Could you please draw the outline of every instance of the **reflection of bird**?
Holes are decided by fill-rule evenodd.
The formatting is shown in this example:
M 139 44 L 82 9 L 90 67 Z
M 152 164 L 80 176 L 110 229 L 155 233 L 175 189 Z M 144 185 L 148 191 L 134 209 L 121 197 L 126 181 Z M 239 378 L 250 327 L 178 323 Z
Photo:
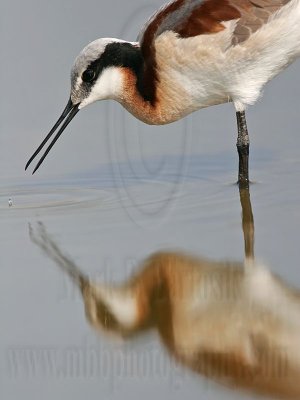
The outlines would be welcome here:
M 84 299 L 86 315 L 91 324 L 98 330 L 125 336 L 130 336 L 141 332 L 148 328 L 155 327 L 164 343 L 177 360 L 195 371 L 221 382 L 260 393 L 271 395 L 276 398 L 300 399 L 300 293 L 287 285 L 264 268 L 254 264 L 245 269 L 239 263 L 212 262 L 175 252 L 158 253 L 153 255 L 142 264 L 136 274 L 122 285 L 113 287 L 92 282 L 84 276 L 73 262 L 66 257 L 40 224 L 37 231 L 30 230 L 31 239 L 67 272 L 80 288 Z
M 164 124 L 175 121 L 200 108 L 232 101 L 237 112 L 238 132 L 237 145 L 240 159 L 239 180 L 248 183 L 248 162 L 249 142 L 244 109 L 255 102 L 259 96 L 264 85 L 297 57 L 300 50 L 300 0 L 174 0 L 159 10 L 148 22 L 142 30 L 138 42 L 129 42 L 108 38 L 96 40 L 83 49 L 76 60 L 71 73 L 71 97 L 63 113 L 47 137 L 28 162 L 27 167 L 63 121 L 63 125 L 35 168 L 37 169 L 67 125 L 80 109 L 98 100 L 115 99 L 140 120 L 150 124 Z

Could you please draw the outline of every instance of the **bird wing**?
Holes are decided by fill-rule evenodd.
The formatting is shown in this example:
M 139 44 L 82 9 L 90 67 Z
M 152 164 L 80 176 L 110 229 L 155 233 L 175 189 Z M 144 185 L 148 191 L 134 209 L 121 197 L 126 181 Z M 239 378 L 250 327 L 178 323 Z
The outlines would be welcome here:
M 231 44 L 233 46 L 242 43 L 253 33 L 263 26 L 275 12 L 279 10 L 291 0 L 174 0 L 169 2 L 157 11 L 148 21 L 140 33 L 138 39 L 145 64 L 142 90 L 151 102 L 155 102 L 155 83 L 158 79 L 156 68 L 155 41 L 163 32 L 170 31 L 177 33 L 182 38 L 194 37 L 203 34 L 214 34 L 222 31 L 226 29 L 224 22 L 234 20 L 236 21 L 236 25 L 232 33 Z
M 237 24 L 232 37 L 232 44 L 235 45 L 244 41 L 268 21 L 271 15 L 277 11 L 291 0 L 173 0 L 162 7 L 151 17 L 142 30 L 138 38 L 141 46 L 142 52 L 146 55 L 158 36 L 167 31 L 173 31 L 183 38 L 193 37 L 203 34 L 210 34 L 219 32 L 226 29 L 222 22 L 233 20 L 237 20 Z
M 232 37 L 232 44 L 235 45 L 240 43 L 244 41 L 251 36 L 251 34 L 255 32 L 259 29 L 266 23 L 272 15 L 278 11 L 291 0 L 229 0 L 230 4 L 234 7 L 240 12 L 241 16 L 238 21 Z

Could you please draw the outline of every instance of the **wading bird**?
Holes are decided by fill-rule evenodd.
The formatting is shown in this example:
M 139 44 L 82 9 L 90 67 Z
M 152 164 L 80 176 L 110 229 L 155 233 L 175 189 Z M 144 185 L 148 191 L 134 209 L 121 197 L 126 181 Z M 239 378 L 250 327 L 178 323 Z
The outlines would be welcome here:
M 300 396 L 300 292 L 287 284 L 263 267 L 252 261 L 248 264 L 228 262 L 214 262 L 177 252 L 165 252 L 155 253 L 142 263 L 136 273 L 126 282 L 114 286 L 92 281 L 65 255 L 47 233 L 44 227 L 41 223 L 36 230 L 30 229 L 31 239 L 66 272 L 80 289 L 83 297 L 87 319 L 94 328 L 102 333 L 124 337 L 128 337 L 140 334 L 147 329 L 156 329 L 163 343 L 176 360 L 196 372 L 235 388 L 242 388 L 254 393 L 265 394 L 274 398 L 299 400 Z
M 50 132 L 27 163 L 26 169 L 59 126 L 63 124 L 32 172 L 37 170 L 54 144 L 72 119 L 82 108 L 98 100 L 113 99 L 120 103 L 137 118 L 148 124 L 166 124 L 178 120 L 199 109 L 206 107 L 232 101 L 236 111 L 238 130 L 237 146 L 239 157 L 239 183 L 248 185 L 248 171 L 249 140 L 244 109 L 257 101 L 265 84 L 297 58 L 300 52 L 300 0 L 174 0 L 162 7 L 146 24 L 139 35 L 138 42 L 131 42 L 110 38 L 101 38 L 87 45 L 78 56 L 71 71 L 71 93 L 69 101 L 61 116 Z

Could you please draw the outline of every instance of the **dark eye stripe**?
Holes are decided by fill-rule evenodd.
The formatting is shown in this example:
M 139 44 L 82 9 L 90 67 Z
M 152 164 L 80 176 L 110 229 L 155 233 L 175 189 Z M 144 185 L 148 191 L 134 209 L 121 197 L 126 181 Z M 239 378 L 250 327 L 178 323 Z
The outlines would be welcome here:
M 112 42 L 106 46 L 105 51 L 96 59 L 89 64 L 81 76 L 84 88 L 88 93 L 104 69 L 111 66 L 129 68 L 137 75 L 137 89 L 145 100 L 152 100 L 152 96 L 148 94 L 148 85 L 143 85 L 143 69 L 144 61 L 139 47 L 133 45 L 129 43 Z

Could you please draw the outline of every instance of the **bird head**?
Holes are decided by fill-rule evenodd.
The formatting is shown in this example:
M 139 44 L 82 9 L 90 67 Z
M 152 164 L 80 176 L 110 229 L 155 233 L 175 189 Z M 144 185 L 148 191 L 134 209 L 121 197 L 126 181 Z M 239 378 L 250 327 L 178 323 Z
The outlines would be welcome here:
M 63 112 L 49 133 L 28 161 L 25 168 L 26 169 L 56 131 L 59 127 L 59 129 L 55 136 L 34 169 L 33 173 L 38 169 L 55 143 L 61 135 L 67 126 L 79 111 L 86 106 L 98 100 L 111 99 L 117 99 L 122 97 L 124 69 L 131 69 L 138 76 L 143 65 L 143 61 L 138 42 L 128 42 L 117 39 L 109 38 L 102 38 L 94 41 L 87 45 L 80 53 L 75 61 L 71 71 L 71 92 L 69 100 Z
M 116 99 L 122 94 L 122 74 L 121 69 L 126 68 L 131 68 L 136 71 L 141 64 L 141 57 L 138 43 L 127 42 L 118 39 L 102 38 L 91 43 L 82 50 L 76 59 L 71 72 L 71 97 L 72 103 L 80 109 L 98 100 L 111 99 Z

